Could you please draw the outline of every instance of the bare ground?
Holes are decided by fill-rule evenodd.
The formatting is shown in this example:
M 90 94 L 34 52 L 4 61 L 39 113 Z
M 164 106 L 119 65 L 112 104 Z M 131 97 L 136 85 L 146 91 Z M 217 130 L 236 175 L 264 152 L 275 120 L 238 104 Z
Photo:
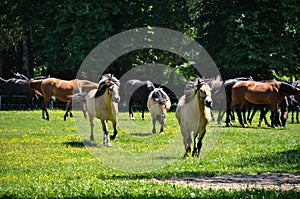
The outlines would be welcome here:
M 207 189 L 215 189 L 234 190 L 257 189 L 265 189 L 288 190 L 293 190 L 300 191 L 300 173 L 264 173 L 262 174 L 235 174 L 217 175 L 211 176 L 191 177 L 171 179 L 155 179 L 155 181 L 161 182 L 165 182 L 177 185 L 188 186 L 192 186 L 196 188 Z

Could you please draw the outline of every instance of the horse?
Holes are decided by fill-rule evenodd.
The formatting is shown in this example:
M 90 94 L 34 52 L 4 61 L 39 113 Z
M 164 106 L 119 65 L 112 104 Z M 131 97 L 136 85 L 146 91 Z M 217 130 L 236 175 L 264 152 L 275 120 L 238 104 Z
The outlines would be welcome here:
M 176 117 L 180 126 L 181 133 L 183 137 L 183 140 L 185 151 L 184 157 L 187 157 L 191 150 L 190 146 L 192 142 L 191 135 L 192 130 L 194 134 L 194 146 L 192 156 L 200 157 L 200 152 L 202 145 L 202 139 L 203 139 L 208 127 L 208 124 L 211 120 L 211 109 L 212 105 L 211 90 L 210 86 L 198 77 L 193 81 L 189 81 L 186 86 L 184 91 L 184 95 L 180 98 L 176 110 Z M 198 144 L 196 140 L 198 136 Z
M 160 133 L 164 133 L 164 120 L 166 116 L 166 112 L 170 109 L 171 105 L 171 102 L 169 96 L 164 92 L 162 88 L 156 88 L 149 94 L 147 102 L 147 108 L 148 108 L 151 115 L 153 125 L 152 134 L 156 134 L 156 129 L 155 125 L 157 120 L 159 122 L 161 126 L 160 129 Z
M 232 120 L 235 120 L 234 114 L 230 108 L 230 106 L 232 99 L 232 95 L 231 91 L 233 86 L 238 82 L 243 81 L 253 81 L 252 77 L 237 77 L 239 78 L 230 79 L 226 80 L 223 85 L 225 89 L 226 96 L 226 117 L 225 124 L 226 122 L 226 127 L 229 127 L 231 123 L 230 118 L 230 116 Z M 224 114 L 225 112 L 223 112 L 223 116 Z M 244 117 L 245 119 L 245 114 Z
M 72 107 L 71 99 L 67 96 L 73 95 L 71 94 L 83 91 L 87 92 L 91 90 L 98 87 L 98 84 L 87 80 L 83 80 L 75 79 L 69 81 L 67 80 L 63 80 L 55 78 L 46 78 L 48 79 L 32 80 L 30 82 L 30 88 L 37 94 L 44 97 L 44 99 L 42 103 L 42 118 L 46 120 L 49 120 L 49 115 L 46 106 L 53 96 L 57 99 L 64 102 L 67 102 L 66 108 L 66 112 L 64 115 L 64 120 L 65 122 L 69 112 L 70 112 L 70 116 L 72 117 L 71 109 Z M 83 111 L 85 117 L 85 110 L 83 106 Z M 45 114 L 46 112 L 46 118 L 45 116 L 44 112 Z
M 109 140 L 108 133 L 107 120 L 112 121 L 114 131 L 113 135 L 110 135 L 110 139 L 114 140 L 118 132 L 117 127 L 118 104 L 120 100 L 119 91 L 120 82 L 117 78 L 110 74 L 105 74 L 107 75 L 103 75 L 99 83 L 98 89 L 93 89 L 89 92 L 80 93 L 74 94 L 70 96 L 74 101 L 80 101 L 86 103 L 88 116 L 90 122 L 91 132 L 90 137 L 91 141 L 94 141 L 94 135 L 93 131 L 94 127 L 94 119 L 95 117 L 101 120 L 102 125 L 104 133 L 104 140 L 103 142 L 104 146 L 112 146 Z
M 129 80 L 125 82 L 124 89 L 125 99 L 126 101 L 129 105 L 129 114 L 130 120 L 134 120 L 135 119 L 134 117 L 132 108 L 134 101 L 138 102 L 142 104 L 142 117 L 143 121 L 145 119 L 144 114 L 145 109 L 147 104 L 149 94 L 155 89 L 155 88 L 152 82 L 148 81 L 142 81 L 134 79 L 133 80 Z
M 34 106 L 34 92 L 30 89 L 29 82 L 30 80 L 26 77 L 28 79 L 11 78 L 7 80 L 4 79 L 0 77 L 0 81 L 5 84 L 3 84 L 3 89 L 7 96 L 6 107 L 7 111 L 9 109 L 9 105 L 11 101 L 11 97 L 13 94 L 18 95 L 25 95 L 26 97 L 25 101 L 27 110 L 28 109 L 31 108 L 31 110 Z
M 242 81 L 235 84 L 232 88 L 232 101 L 230 105 L 230 111 L 237 105 L 237 111 L 239 122 L 244 128 L 245 126 L 243 122 L 241 114 L 241 109 L 246 101 L 255 104 L 263 104 L 270 105 L 271 109 L 271 126 L 276 129 L 276 120 L 278 108 L 279 103 L 283 100 L 285 96 L 300 94 L 300 89 L 296 88 L 289 84 L 282 82 L 274 80 L 270 80 L 265 82 L 247 81 Z
M 291 118 L 293 124 L 294 122 L 294 112 L 296 112 L 296 119 L 297 123 L 299 123 L 299 119 L 300 103 L 300 95 L 296 95 L 294 96 L 290 96 L 289 100 L 290 102 L 290 108 L 289 106 L 291 113 L 292 111 L 292 116 Z M 292 85 L 298 88 L 300 88 L 300 80 L 296 80 L 298 81 L 292 83 Z
M 291 120 L 293 124 L 294 122 L 295 118 L 296 119 L 296 122 L 299 123 L 299 119 L 300 103 L 300 99 L 299 101 L 295 99 L 295 96 L 289 96 L 288 99 L 290 105 L 289 107 L 289 111 L 292 112 Z M 296 114 L 294 118 L 294 116 L 294 112 L 296 112 Z

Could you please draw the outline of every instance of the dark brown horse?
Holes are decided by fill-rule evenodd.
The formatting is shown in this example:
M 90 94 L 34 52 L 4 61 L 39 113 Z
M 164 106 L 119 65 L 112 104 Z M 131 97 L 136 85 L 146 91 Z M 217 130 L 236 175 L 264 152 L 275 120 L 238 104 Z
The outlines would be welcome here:
M 245 102 L 247 101 L 254 104 L 263 104 L 270 105 L 271 109 L 271 115 L 272 127 L 276 128 L 276 120 L 279 103 L 287 96 L 294 95 L 300 95 L 300 89 L 292 86 L 292 85 L 283 82 L 272 80 L 264 82 L 248 81 L 242 81 L 235 84 L 232 88 L 232 101 L 230 107 L 230 111 L 237 105 L 237 111 L 238 117 L 240 124 L 244 127 L 241 114 L 241 110 Z
M 129 106 L 129 115 L 131 120 L 132 120 L 136 119 L 134 117 L 132 108 L 134 101 L 138 102 L 142 104 L 142 118 L 144 121 L 144 112 L 146 108 L 148 97 L 149 95 L 155 88 L 152 82 L 148 81 L 143 81 L 137 80 L 133 79 L 135 80 L 129 80 L 125 83 L 124 87 L 125 99 L 127 104 L 128 102 Z
M 52 96 L 53 96 L 57 99 L 64 102 L 67 102 L 66 112 L 64 116 L 65 121 L 69 111 L 71 116 L 71 112 L 70 111 L 72 107 L 71 98 L 70 100 L 69 96 L 75 93 L 82 92 L 89 92 L 89 91 L 98 87 L 98 84 L 87 80 L 81 80 L 75 79 L 68 81 L 55 78 L 47 78 L 49 79 L 39 80 L 34 80 L 30 81 L 30 87 L 35 93 L 44 97 L 44 100 L 42 104 L 42 118 L 48 120 L 49 120 L 49 115 L 47 110 L 46 107 Z M 84 106 L 83 108 L 84 116 L 86 116 Z M 44 112 L 46 113 L 46 117 L 45 118 Z
M 33 108 L 34 96 L 34 92 L 30 89 L 29 82 L 30 81 L 27 77 L 27 79 L 11 78 L 7 80 L 4 79 L 0 77 L 0 82 L 3 82 L 3 89 L 6 95 L 7 95 L 6 108 L 8 111 L 9 107 L 9 103 L 10 105 L 12 95 L 23 95 L 27 98 L 25 99 L 26 107 L 27 109 L 32 108 Z

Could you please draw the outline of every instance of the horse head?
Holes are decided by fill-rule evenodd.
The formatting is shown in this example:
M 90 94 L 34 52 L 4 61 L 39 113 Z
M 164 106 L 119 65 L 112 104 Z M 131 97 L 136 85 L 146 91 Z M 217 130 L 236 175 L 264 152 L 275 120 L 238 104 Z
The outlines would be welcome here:
M 106 90 L 107 88 L 108 90 L 108 94 L 111 98 L 113 102 L 118 103 L 119 103 L 120 99 L 119 93 L 119 89 L 120 83 L 118 79 L 111 74 L 106 74 L 105 76 L 104 74 L 99 82 L 99 86 L 97 91 L 95 97 L 101 96 Z
M 211 108 L 212 106 L 211 88 L 206 82 L 202 81 L 201 80 L 201 79 L 197 78 L 197 79 L 195 83 L 195 88 L 197 93 L 198 91 L 198 95 L 200 99 L 204 102 L 205 106 L 208 106 L 206 107 Z
M 156 88 L 152 91 L 152 95 L 151 98 L 159 105 L 160 109 L 160 114 L 162 118 L 164 118 L 166 117 L 166 113 L 170 108 L 170 100 L 166 93 L 164 92 L 162 88 Z

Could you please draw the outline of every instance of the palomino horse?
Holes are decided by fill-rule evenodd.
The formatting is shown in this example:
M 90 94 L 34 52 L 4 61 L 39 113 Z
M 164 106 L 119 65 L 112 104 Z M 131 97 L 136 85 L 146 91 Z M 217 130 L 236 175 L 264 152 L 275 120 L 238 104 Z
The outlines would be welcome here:
M 270 105 L 271 109 L 271 126 L 275 128 L 276 126 L 276 120 L 279 103 L 283 100 L 285 96 L 300 94 L 300 89 L 296 88 L 289 84 L 279 81 L 271 80 L 266 82 L 246 81 L 242 81 L 235 84 L 232 88 L 232 101 L 230 107 L 230 111 L 237 105 L 237 112 L 240 124 L 244 127 L 241 114 L 241 109 L 246 101 L 255 104 L 263 104 Z
M 144 121 L 144 113 L 147 103 L 148 97 L 151 91 L 153 91 L 155 87 L 154 86 L 152 82 L 148 81 L 143 81 L 137 80 L 133 79 L 135 80 L 129 80 L 126 82 L 125 83 L 124 87 L 125 99 L 126 101 L 129 105 L 129 115 L 131 120 L 134 120 L 133 112 L 132 108 L 134 101 L 140 102 L 142 105 L 142 118 Z
M 155 88 L 149 95 L 147 103 L 147 106 L 151 114 L 152 121 L 153 125 L 152 133 L 155 134 L 156 134 L 156 127 L 155 129 L 156 121 L 158 121 L 161 125 L 160 129 L 160 133 L 164 133 L 164 120 L 166 116 L 166 112 L 170 109 L 171 105 L 171 103 L 170 99 L 166 93 L 161 89 L 163 88 Z
M 74 101 L 78 101 L 85 102 L 87 107 L 87 111 L 89 118 L 91 129 L 91 133 L 90 138 L 93 142 L 94 138 L 93 130 L 94 128 L 94 121 L 93 123 L 95 117 L 101 120 L 102 125 L 104 133 L 104 146 L 111 146 L 108 135 L 107 119 L 108 120 L 112 121 L 113 126 L 114 130 L 114 134 L 109 137 L 114 140 L 118 132 L 117 129 L 118 104 L 120 100 L 119 92 L 119 88 L 120 84 L 119 80 L 110 74 L 107 74 L 102 76 L 101 80 L 100 80 L 98 89 L 94 89 L 87 93 L 78 93 L 70 96 Z
M 211 90 L 210 86 L 199 78 L 196 78 L 195 80 L 188 83 L 187 84 L 184 91 L 185 95 L 180 98 L 176 110 L 176 117 L 179 123 L 183 140 L 185 151 L 184 157 L 187 157 L 192 148 L 190 146 L 192 142 L 191 135 L 192 130 L 194 133 L 194 148 L 192 154 L 192 156 L 200 157 L 200 152 L 202 145 L 202 140 L 207 130 L 208 124 L 211 119 L 211 107 L 212 105 Z M 198 136 L 198 144 L 196 140 Z
M 55 78 L 46 78 L 48 79 L 40 80 L 34 80 L 30 81 L 30 87 L 35 93 L 44 97 L 44 99 L 42 103 L 42 115 L 43 119 L 49 120 L 49 115 L 47 110 L 46 107 L 52 96 L 53 96 L 57 99 L 64 102 L 67 102 L 66 112 L 64 116 L 64 120 L 66 120 L 66 118 L 72 107 L 72 104 L 70 98 L 68 97 L 74 93 L 81 92 L 89 92 L 89 91 L 98 87 L 98 84 L 91 82 L 87 80 L 81 80 L 75 79 L 68 81 Z M 85 111 L 83 106 L 83 111 L 85 116 Z M 46 117 L 45 118 L 44 112 L 46 113 Z M 72 116 L 71 112 L 70 115 Z

